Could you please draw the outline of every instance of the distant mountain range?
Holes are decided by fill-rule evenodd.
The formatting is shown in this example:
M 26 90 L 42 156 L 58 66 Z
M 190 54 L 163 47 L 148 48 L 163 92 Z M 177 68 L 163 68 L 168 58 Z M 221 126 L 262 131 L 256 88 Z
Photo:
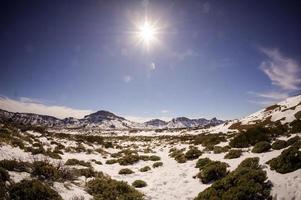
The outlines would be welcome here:
M 30 125 L 52 127 L 75 128 L 85 127 L 86 128 L 115 129 L 125 129 L 132 128 L 147 129 L 180 128 L 188 128 L 197 127 L 214 126 L 218 125 L 224 122 L 215 118 L 209 119 L 202 118 L 196 119 L 190 119 L 185 117 L 181 117 L 175 118 L 167 122 L 159 119 L 155 119 L 142 123 L 133 122 L 107 111 L 102 110 L 88 115 L 81 119 L 74 118 L 72 117 L 61 119 L 52 116 L 42 115 L 30 113 L 16 113 L 3 110 L 0 109 L 0 122 L 7 121 L 26 125 Z

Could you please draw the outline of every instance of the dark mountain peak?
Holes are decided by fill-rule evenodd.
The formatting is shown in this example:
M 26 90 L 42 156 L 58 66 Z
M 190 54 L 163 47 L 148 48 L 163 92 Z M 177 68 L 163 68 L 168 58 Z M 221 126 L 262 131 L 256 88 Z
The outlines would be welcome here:
M 115 114 L 108 111 L 102 110 L 96 112 L 85 116 L 84 119 L 88 119 L 93 121 L 93 122 L 97 121 L 108 120 L 117 119 L 121 120 L 125 120 L 124 118 L 116 115 Z
M 148 126 L 150 125 L 151 126 L 164 126 L 168 123 L 167 122 L 159 119 L 153 119 L 143 123 Z

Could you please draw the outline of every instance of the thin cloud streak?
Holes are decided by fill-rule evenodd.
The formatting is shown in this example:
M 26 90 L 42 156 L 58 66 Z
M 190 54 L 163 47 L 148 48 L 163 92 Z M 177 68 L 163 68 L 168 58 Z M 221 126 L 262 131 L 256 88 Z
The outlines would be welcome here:
M 86 110 L 76 109 L 68 107 L 63 106 L 49 105 L 42 104 L 41 102 L 36 102 L 36 100 L 25 97 L 23 97 L 18 100 L 14 100 L 7 97 L 4 97 L 0 96 L 0 109 L 6 110 L 11 112 L 32 113 L 44 115 L 48 115 L 56 117 L 62 119 L 68 117 L 82 118 L 83 117 L 88 114 L 92 113 L 92 110 Z

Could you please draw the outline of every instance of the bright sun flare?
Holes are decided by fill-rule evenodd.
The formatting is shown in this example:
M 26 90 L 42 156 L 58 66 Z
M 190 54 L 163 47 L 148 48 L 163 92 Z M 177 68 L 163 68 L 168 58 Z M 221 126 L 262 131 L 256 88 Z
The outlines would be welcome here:
M 139 43 L 141 43 L 148 49 L 155 43 L 157 39 L 156 37 L 158 33 L 158 30 L 156 26 L 147 20 L 145 20 L 144 23 L 143 23 L 139 26 L 138 27 L 137 36 L 138 34 Z

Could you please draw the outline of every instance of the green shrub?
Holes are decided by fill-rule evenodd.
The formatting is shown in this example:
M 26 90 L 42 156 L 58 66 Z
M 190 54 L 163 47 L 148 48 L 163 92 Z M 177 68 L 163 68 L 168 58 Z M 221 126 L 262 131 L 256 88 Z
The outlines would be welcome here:
M 266 173 L 260 168 L 258 163 L 259 159 L 254 158 L 241 162 L 243 163 L 232 172 L 223 178 L 213 183 L 210 187 L 199 193 L 195 200 L 206 200 L 210 199 L 217 200 L 260 200 L 271 199 L 270 192 L 271 188 L 271 184 L 268 182 L 266 182 L 267 178 Z
M 32 175 L 37 177 L 42 180 L 55 180 L 59 178 L 60 174 L 59 175 L 59 170 L 51 164 L 47 162 L 41 161 L 34 161 L 32 167 Z
M 212 161 L 208 158 L 201 158 L 197 161 L 196 166 L 196 168 L 202 169 L 204 166 L 211 162 L 214 162 Z
M 202 183 L 207 183 L 218 180 L 218 179 L 222 178 L 227 175 L 227 164 L 222 162 L 216 161 L 212 162 L 210 162 L 204 166 L 203 166 L 201 170 L 198 174 L 197 177 L 201 179 Z
M 197 147 L 193 147 L 189 149 L 185 154 L 185 158 L 188 160 L 192 160 L 196 159 L 203 154 L 202 153 Z
M 123 169 L 122 168 L 119 172 L 119 174 L 123 175 L 135 173 L 130 169 L 126 168 Z
M 160 157 L 155 155 L 151 155 L 149 158 L 149 160 L 154 161 L 158 161 L 162 159 Z
M 279 150 L 287 147 L 288 146 L 287 141 L 281 140 L 277 140 L 272 144 L 271 148 L 272 146 L 272 149 Z
M 91 167 L 91 163 L 90 162 L 86 162 L 82 160 L 72 159 L 68 159 L 65 163 L 65 165 L 79 165 L 87 167 Z
M 288 146 L 293 145 L 296 143 L 299 143 L 300 141 L 300 137 L 298 136 L 294 136 L 296 137 L 293 137 L 288 140 L 287 141 Z
M 258 169 L 259 167 L 259 158 L 257 157 L 250 157 L 252 158 L 247 158 L 240 163 L 238 167 L 239 168 L 245 167 L 253 169 Z
M 107 164 L 109 165 L 117 163 L 119 161 L 116 159 L 109 159 L 111 160 L 107 160 L 106 163 Z
M 184 156 L 186 155 L 182 153 L 180 154 L 179 154 L 174 157 L 177 162 L 180 163 L 185 163 L 187 160 L 186 156 Z
M 72 173 L 76 176 L 78 177 L 79 176 L 85 176 L 86 178 L 95 177 L 100 173 L 96 172 L 95 172 L 93 168 L 91 167 L 87 168 L 75 169 L 72 169 Z
M 231 147 L 240 148 L 248 147 L 252 145 L 254 145 L 258 142 L 263 141 L 270 141 L 269 132 L 269 130 L 265 128 L 258 126 L 260 127 L 254 127 L 249 129 L 245 132 L 243 132 L 237 135 L 231 140 L 229 144 Z
M 241 156 L 242 152 L 241 150 L 240 150 L 233 149 L 229 151 L 224 157 L 226 159 L 230 159 L 239 158 Z
M 48 200 L 62 200 L 61 196 L 54 190 L 52 189 L 48 186 L 37 180 L 22 180 L 22 181 L 13 185 L 12 186 L 9 191 L 10 199 L 13 200 L 23 200 L 21 199 L 28 200 L 35 200 L 39 199 Z
M 138 171 L 142 172 L 146 172 L 152 169 L 148 166 L 146 166 L 142 168 Z
M 133 186 L 136 188 L 140 188 L 148 186 L 147 185 L 147 183 L 145 181 L 141 180 L 136 180 L 132 183 L 132 187 Z
M 155 162 L 155 164 L 154 162 L 152 166 L 154 167 L 152 168 L 156 168 L 164 165 L 163 164 L 162 162 Z
M 283 174 L 287 173 L 292 172 L 301 168 L 301 151 L 299 151 L 299 149 L 295 147 L 291 147 L 287 149 L 282 151 L 282 152 L 278 157 L 274 158 L 267 162 L 270 166 L 272 170 L 276 170 L 279 173 Z
M 136 163 L 140 160 L 138 155 L 134 154 L 130 154 L 123 156 L 124 157 L 118 159 L 118 163 L 121 165 L 131 165 Z
M 186 158 L 184 153 L 183 153 L 185 149 L 180 149 L 180 150 L 175 148 L 171 148 L 169 152 L 170 152 L 169 156 L 173 158 L 179 163 L 185 163 L 187 159 Z
M 301 119 L 296 119 L 298 120 L 294 120 L 294 121 L 290 123 L 291 128 L 291 132 L 294 133 L 300 133 L 301 131 Z
M 271 149 L 271 145 L 270 143 L 265 141 L 261 141 L 261 142 L 256 143 L 253 148 L 252 151 L 254 153 L 261 153 L 269 151 Z
M 222 134 L 202 134 L 195 136 L 193 139 L 193 144 L 197 145 L 199 144 L 203 144 L 201 145 L 205 147 L 209 146 L 213 146 L 219 144 L 221 142 L 225 142 L 226 140 L 225 136 Z
M 9 181 L 10 177 L 8 171 L 7 173 L 7 169 L 6 171 L 5 169 L 0 167 L 0 183 L 6 183 L 4 182 Z
M 143 194 L 136 190 L 125 182 L 119 181 L 114 180 L 108 177 L 103 176 L 98 178 L 97 178 L 88 182 L 87 185 L 87 192 L 93 196 L 95 200 L 117 200 L 115 199 L 122 200 L 143 200 Z
M 214 154 L 217 154 L 227 152 L 229 150 L 229 146 L 222 147 L 220 146 L 214 146 L 213 149 Z
M 30 163 L 21 161 L 13 160 L 7 160 L 5 159 L 0 161 L 0 167 L 10 171 L 23 172 L 29 172 L 31 165 Z

